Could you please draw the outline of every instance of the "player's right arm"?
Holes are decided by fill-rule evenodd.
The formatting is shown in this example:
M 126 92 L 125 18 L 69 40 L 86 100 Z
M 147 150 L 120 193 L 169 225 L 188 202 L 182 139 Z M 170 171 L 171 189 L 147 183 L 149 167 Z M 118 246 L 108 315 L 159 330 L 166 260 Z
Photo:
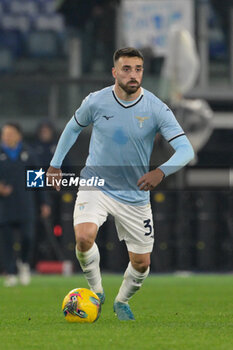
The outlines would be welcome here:
M 64 159 L 66 155 L 77 139 L 79 135 L 85 126 L 88 126 L 91 122 L 91 115 L 89 105 L 89 95 L 83 102 L 79 109 L 75 113 L 75 114 L 67 124 L 61 135 L 59 140 L 53 157 L 50 163 L 50 166 L 48 170 L 46 175 L 48 178 L 48 182 L 52 184 L 52 179 L 54 179 L 53 183 L 56 190 L 59 191 L 60 189 L 60 184 L 62 176 L 61 166 Z

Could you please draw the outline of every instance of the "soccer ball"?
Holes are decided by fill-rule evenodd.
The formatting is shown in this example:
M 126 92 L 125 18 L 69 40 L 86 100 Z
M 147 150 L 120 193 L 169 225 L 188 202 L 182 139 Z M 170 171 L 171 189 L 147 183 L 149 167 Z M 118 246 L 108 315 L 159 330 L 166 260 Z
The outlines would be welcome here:
M 62 304 L 62 310 L 64 314 L 65 318 L 68 322 L 89 323 L 95 322 L 99 318 L 101 310 L 101 303 L 99 297 L 95 293 L 88 289 L 84 288 L 78 288 L 70 291 L 65 297 Z

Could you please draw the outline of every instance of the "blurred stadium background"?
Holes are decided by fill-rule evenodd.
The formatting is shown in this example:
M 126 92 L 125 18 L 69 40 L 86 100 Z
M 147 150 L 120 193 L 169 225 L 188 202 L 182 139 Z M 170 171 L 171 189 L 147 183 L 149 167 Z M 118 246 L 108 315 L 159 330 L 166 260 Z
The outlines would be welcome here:
M 212 0 L 113 0 L 105 1 L 59 0 L 0 0 L 0 126 L 9 121 L 17 121 L 22 126 L 27 142 L 33 144 L 38 124 L 46 119 L 53 123 L 58 135 L 88 93 L 113 83 L 111 72 L 113 51 L 118 47 L 132 45 L 141 49 L 145 57 L 145 73 L 143 86 L 165 100 L 173 109 L 192 142 L 197 153 L 195 161 L 182 171 L 170 177 L 155 191 L 151 193 L 156 232 L 156 243 L 152 258 L 152 272 L 187 271 L 233 271 L 233 211 L 232 176 L 233 154 L 233 1 L 225 0 L 221 2 Z M 63 191 L 53 202 L 59 203 L 48 220 L 37 222 L 36 239 L 33 267 L 41 271 L 70 271 L 70 263 L 64 265 L 63 261 L 71 261 L 74 271 L 79 271 L 74 252 L 74 241 L 72 223 L 73 206 L 76 193 Z M 99 231 L 98 242 L 102 258 L 101 263 L 104 270 L 113 272 L 124 271 L 128 259 L 124 245 L 118 242 L 111 216 Z M 86 129 L 81 135 L 69 155 L 69 163 L 83 165 L 88 152 L 90 129 Z M 160 137 L 155 142 L 160 149 L 152 155 L 152 165 L 161 164 L 172 152 Z M 14 247 L 17 255 L 21 245 L 16 239 Z M 191 81 L 185 85 L 190 73 Z

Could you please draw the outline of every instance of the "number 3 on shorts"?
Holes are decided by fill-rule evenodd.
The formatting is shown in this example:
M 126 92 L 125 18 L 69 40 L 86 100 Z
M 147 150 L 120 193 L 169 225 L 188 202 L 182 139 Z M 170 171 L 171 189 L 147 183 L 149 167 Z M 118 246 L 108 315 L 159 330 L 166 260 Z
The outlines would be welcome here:
M 150 225 L 151 219 L 148 219 L 143 221 L 144 225 L 144 229 L 145 227 L 147 229 L 148 227 L 149 232 L 147 232 L 146 231 L 145 236 L 149 236 L 152 232 L 152 226 Z

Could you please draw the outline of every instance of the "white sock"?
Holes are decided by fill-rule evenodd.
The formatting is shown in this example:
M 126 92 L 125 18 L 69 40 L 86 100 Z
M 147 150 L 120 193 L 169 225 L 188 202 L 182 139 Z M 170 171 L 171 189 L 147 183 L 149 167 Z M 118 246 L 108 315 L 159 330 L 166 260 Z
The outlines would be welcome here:
M 137 290 L 139 290 L 143 282 L 148 275 L 150 270 L 148 266 L 148 269 L 143 273 L 141 273 L 134 269 L 131 263 L 130 261 L 124 275 L 124 279 L 119 290 L 118 294 L 116 298 L 116 301 L 127 303 L 130 298 L 135 294 Z
M 86 278 L 90 289 L 96 293 L 102 293 L 103 291 L 101 276 L 99 264 L 100 260 L 100 256 L 98 247 L 95 242 L 93 245 L 88 251 L 84 252 L 79 251 L 76 245 L 76 256 L 78 260 Z

